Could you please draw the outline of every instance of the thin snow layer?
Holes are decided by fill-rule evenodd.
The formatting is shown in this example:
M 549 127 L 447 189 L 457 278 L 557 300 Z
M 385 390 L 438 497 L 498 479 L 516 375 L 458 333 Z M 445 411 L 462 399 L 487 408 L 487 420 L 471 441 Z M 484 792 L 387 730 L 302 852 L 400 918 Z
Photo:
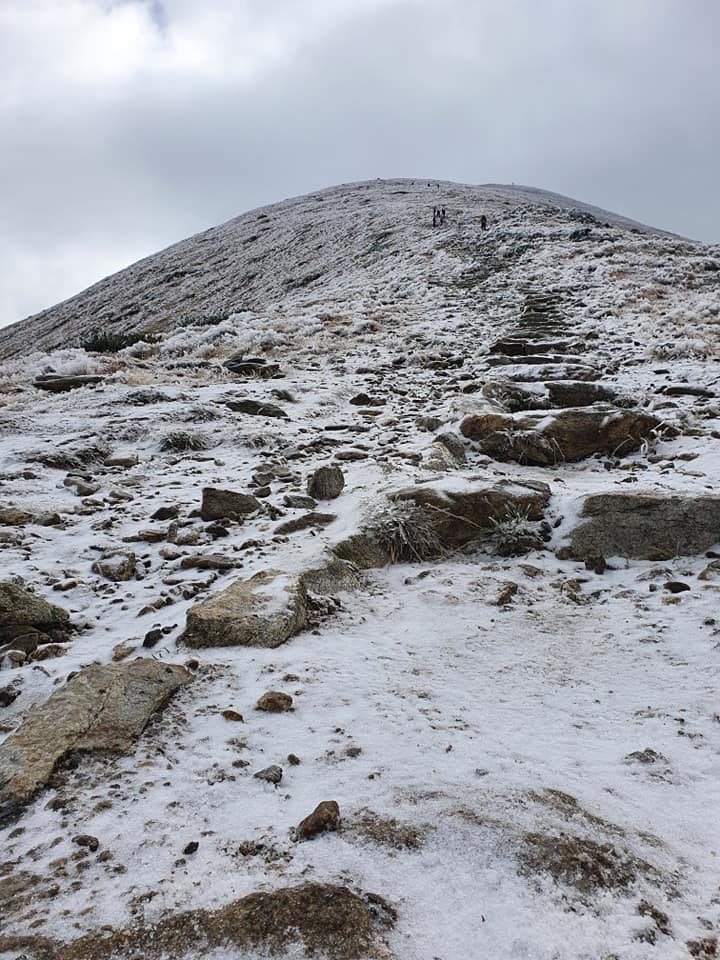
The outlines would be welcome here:
M 94 662 L 110 662 L 119 644 L 172 663 L 196 659 L 195 678 L 150 725 L 131 756 L 85 760 L 60 774 L 15 823 L 0 829 L 2 933 L 70 939 L 108 924 L 121 929 L 187 909 L 218 907 L 249 893 L 312 880 L 342 883 L 386 897 L 399 912 L 389 945 L 397 960 L 486 956 L 538 960 L 688 958 L 687 942 L 714 936 L 718 926 L 718 829 L 720 778 L 718 579 L 711 557 L 678 558 L 660 563 L 614 559 L 603 576 L 554 557 L 589 493 L 718 492 L 718 253 L 702 245 L 577 219 L 580 214 L 504 194 L 476 199 L 445 185 L 413 194 L 409 181 L 342 188 L 284 206 L 285 219 L 249 245 L 277 246 L 276 270 L 257 280 L 268 294 L 265 304 L 229 313 L 216 324 L 176 327 L 158 342 L 101 357 L 66 351 L 10 361 L 0 371 L 0 492 L 3 506 L 61 514 L 61 526 L 0 527 L 0 579 L 16 580 L 69 610 L 78 631 L 61 656 L 16 667 L 2 661 L 0 684 L 20 693 L 0 714 L 0 735 L 7 736 L 74 671 Z M 514 560 L 497 558 L 490 542 L 438 562 L 396 566 L 368 573 L 360 590 L 341 594 L 342 609 L 275 649 L 231 648 L 188 650 L 178 644 L 188 608 L 238 579 L 269 569 L 295 574 L 319 565 L 329 546 L 355 532 L 389 492 L 419 483 L 456 493 L 503 480 L 548 482 L 552 538 L 545 549 Z M 486 383 L 508 377 L 540 394 L 531 366 L 487 364 L 493 343 L 516 332 L 531 293 L 551 296 L 558 320 L 583 347 L 571 361 L 595 368 L 599 380 L 665 423 L 636 454 L 540 468 L 492 461 L 467 442 L 465 463 L 437 465 L 438 439 L 471 412 L 502 410 L 481 393 Z M 276 535 L 276 527 L 307 512 L 285 504 L 286 494 L 302 494 L 314 469 L 330 462 L 343 468 L 342 495 L 315 508 L 337 518 L 324 526 Z M 271 471 L 261 509 L 216 539 L 198 515 L 203 486 L 253 493 Z M 340 803 L 342 829 L 294 844 L 289 831 L 321 801 Z M 321 279 L 281 293 L 290 228 L 300 230 L 291 255 L 332 265 Z M 104 372 L 102 383 L 53 396 L 32 387 L 34 375 L 50 372 Z M 237 349 L 281 365 L 280 378 L 237 380 L 222 364 Z M 102 552 L 135 552 L 138 578 L 114 584 L 91 570 Z M 281 405 L 289 419 L 246 415 L 225 405 L 238 397 Z M 279 715 L 255 710 L 255 702 L 268 689 L 291 694 L 294 710 Z M 440 231 L 427 222 L 428 199 L 454 204 L 463 209 Z M 392 232 L 353 264 L 348 234 L 365 241 L 386 229 Z M 235 562 L 230 572 L 187 566 L 210 553 Z M 252 775 L 273 763 L 284 767 L 278 788 Z M 98 837 L 98 852 L 77 859 L 79 833 Z M 159 507 L 177 507 L 178 523 L 150 518 Z M 141 646 L 147 633 L 160 627 L 164 637 L 151 649 Z M 708 396 L 664 392 L 677 385 L 705 390 Z M 475 214 L 490 212 L 491 230 L 481 233 Z M 691 589 L 674 595 L 662 587 L 683 580 Z M 128 457 L 127 465 L 105 466 L 107 455 Z M 220 230 L 252 228 L 243 218 Z M 569 239 L 586 224 L 590 238 Z M 185 451 L 177 434 L 193 434 Z

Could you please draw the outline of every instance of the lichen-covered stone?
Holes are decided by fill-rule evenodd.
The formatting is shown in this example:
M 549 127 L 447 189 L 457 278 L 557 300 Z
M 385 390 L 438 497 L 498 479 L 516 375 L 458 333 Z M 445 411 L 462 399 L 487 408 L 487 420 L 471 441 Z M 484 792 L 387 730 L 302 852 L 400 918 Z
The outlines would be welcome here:
M 0 747 L 0 822 L 17 814 L 48 781 L 59 762 L 71 753 L 94 751 L 126 752 L 141 734 L 149 719 L 192 676 L 182 667 L 148 659 L 137 659 L 126 664 L 90 666 L 74 676 L 44 703 L 36 707 L 18 729 Z
M 241 645 L 267 647 L 276 647 L 304 628 L 307 622 L 307 595 L 300 578 L 274 570 L 260 572 L 250 579 L 236 581 L 224 590 L 197 604 L 188 611 L 186 627 L 182 640 L 191 647 L 207 647 Z

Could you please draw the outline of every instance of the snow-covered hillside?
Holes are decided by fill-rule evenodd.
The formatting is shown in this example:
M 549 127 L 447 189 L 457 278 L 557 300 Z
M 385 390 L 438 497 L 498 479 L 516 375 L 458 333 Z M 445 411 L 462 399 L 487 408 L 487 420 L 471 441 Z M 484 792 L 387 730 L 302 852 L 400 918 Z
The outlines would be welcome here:
M 483 212 L 492 219 L 496 235 L 516 244 L 518 227 L 567 223 L 563 212 L 587 213 L 614 227 L 635 228 L 650 236 L 656 233 L 641 225 L 551 193 L 512 186 L 473 187 L 433 181 L 399 180 L 350 184 L 254 210 L 172 246 L 100 282 L 75 297 L 1 331 L 0 358 L 26 354 L 31 347 L 48 350 L 74 345 L 104 327 L 120 333 L 166 331 L 181 323 L 222 316 L 246 309 L 261 312 L 306 310 L 327 302 L 356 307 L 354 296 L 364 301 L 373 296 L 373 284 L 382 284 L 382 294 L 422 308 L 434 267 L 446 269 L 450 264 L 444 259 L 428 264 L 423 260 L 431 250 L 447 250 L 454 260 L 474 259 L 478 216 Z M 426 235 L 433 205 L 445 205 L 450 219 L 438 244 Z M 522 250 L 505 251 L 503 258 L 522 256 Z
M 187 960 L 322 955 L 334 958 L 590 960 L 715 957 L 720 926 L 720 668 L 720 501 L 716 480 L 720 466 L 720 252 L 539 191 L 400 180 L 347 185 L 257 211 L 183 242 L 0 334 L 0 746 L 0 960 L 102 957 Z M 88 353 L 76 345 L 102 330 L 150 336 L 114 353 Z M 432 206 L 446 207 L 446 221 L 433 228 Z

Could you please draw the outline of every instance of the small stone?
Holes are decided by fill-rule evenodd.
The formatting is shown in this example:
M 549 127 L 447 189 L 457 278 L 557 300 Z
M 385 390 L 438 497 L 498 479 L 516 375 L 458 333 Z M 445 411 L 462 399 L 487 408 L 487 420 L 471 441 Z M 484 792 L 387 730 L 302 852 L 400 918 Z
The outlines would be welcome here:
M 307 491 L 310 496 L 320 500 L 333 499 L 339 496 L 345 485 L 344 475 L 340 468 L 335 466 L 322 466 L 316 470 L 308 480 Z
M 226 527 L 218 523 L 213 523 L 206 526 L 206 531 L 213 539 L 217 539 L 229 536 L 229 532 Z
M 73 838 L 73 842 L 78 846 L 89 849 L 91 852 L 95 852 L 99 846 L 99 840 L 95 837 L 91 835 L 78 835 Z
M 333 800 L 320 802 L 315 810 L 300 822 L 295 831 L 295 840 L 300 841 L 308 840 L 322 832 L 337 831 L 340 821 L 340 812 L 338 803 Z
M 519 588 L 518 584 L 512 581 L 507 581 L 501 584 L 501 588 L 496 598 L 495 603 L 498 606 L 505 606 L 511 603 L 512 599 L 517 593 Z
M 663 588 L 671 593 L 676 594 L 681 592 L 688 591 L 691 589 L 688 584 L 680 581 L 668 581 L 663 584 Z
M 187 856 L 193 854 L 198 850 L 199 846 L 199 842 L 195 841 L 190 841 L 183 850 L 183 855 Z
M 244 722 L 244 719 L 242 715 L 236 711 L 231 709 L 224 709 L 221 714 L 226 720 L 234 722 Z
M 143 647 L 148 648 L 154 647 L 163 637 L 163 633 L 161 629 L 151 629 L 145 636 L 143 643 Z
M 287 760 L 289 764 L 294 766 L 299 765 L 301 761 L 299 757 L 293 753 L 287 755 Z
M 175 506 L 159 507 L 151 516 L 150 519 L 153 520 L 163 521 L 177 518 L 179 514 L 179 507 Z
M 254 778 L 260 779 L 277 785 L 281 782 L 283 773 L 282 768 L 276 765 L 272 765 L 255 773 Z
M 315 499 L 309 496 L 293 494 L 288 494 L 284 496 L 283 501 L 284 505 L 294 509 L 298 509 L 313 510 L 317 503 Z
M 345 750 L 345 755 L 350 758 L 355 758 L 361 755 L 362 752 L 362 748 L 355 746 L 350 746 Z
M 16 700 L 20 692 L 11 686 L 0 688 L 0 707 L 8 707 Z
M 285 712 L 292 709 L 293 699 L 290 695 L 276 691 L 268 691 L 259 698 L 256 705 L 256 709 L 268 712 Z
M 606 560 L 600 555 L 596 556 L 589 556 L 585 558 L 585 569 L 590 570 L 599 575 L 603 574 L 607 568 Z

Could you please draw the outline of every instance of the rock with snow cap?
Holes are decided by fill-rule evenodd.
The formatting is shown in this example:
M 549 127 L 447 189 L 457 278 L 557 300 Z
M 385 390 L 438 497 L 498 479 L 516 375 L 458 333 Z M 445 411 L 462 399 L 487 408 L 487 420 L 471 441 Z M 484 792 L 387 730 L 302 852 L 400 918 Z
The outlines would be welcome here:
M 238 580 L 222 591 L 197 604 L 188 611 L 186 629 L 181 639 L 190 647 L 202 647 L 244 645 L 249 646 L 276 647 L 304 628 L 307 622 L 307 593 L 299 577 L 276 570 L 261 571 L 251 578 Z

